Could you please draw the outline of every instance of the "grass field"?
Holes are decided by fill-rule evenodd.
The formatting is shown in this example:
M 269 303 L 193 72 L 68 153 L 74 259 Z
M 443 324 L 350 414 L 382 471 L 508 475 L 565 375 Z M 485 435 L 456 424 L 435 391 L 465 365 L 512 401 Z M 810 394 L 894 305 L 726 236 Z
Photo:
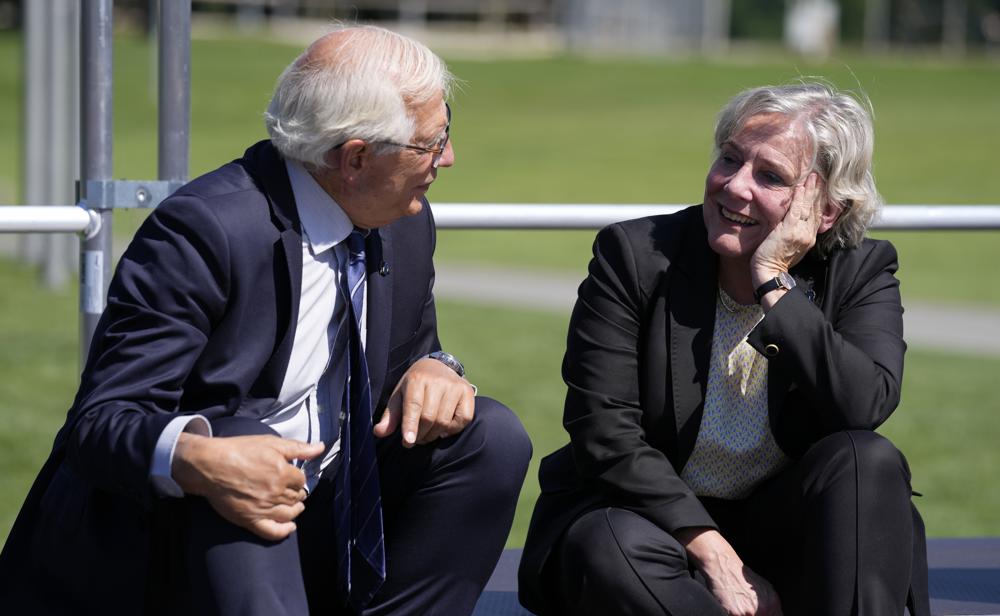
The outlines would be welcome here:
M 864 88 L 876 108 L 876 171 L 881 189 L 890 203 L 1000 203 L 1000 181 L 994 153 L 1000 132 L 1000 65 L 985 61 L 945 62 L 940 60 L 848 57 L 818 65 L 774 55 L 723 61 L 603 61 L 563 58 L 523 61 L 452 61 L 451 68 L 467 83 L 455 98 L 454 138 L 459 164 L 443 172 L 430 197 L 435 201 L 697 203 L 709 157 L 713 116 L 727 98 L 742 87 L 817 74 L 845 88 Z M 903 404 L 884 429 L 909 457 L 930 535 L 1000 534 L 1000 491 L 997 487 L 1000 393 L 995 386 L 1000 360 L 926 353 L 916 349 L 908 353 Z M 30 269 L 0 260 L 0 492 L 0 537 L 5 534 L 72 398 L 77 372 L 75 289 L 53 293 L 37 289 Z M 536 452 L 510 545 L 520 545 L 537 488 L 537 459 L 565 441 L 559 422 L 563 392 L 558 372 L 568 316 L 442 302 L 439 308 L 444 346 L 464 359 L 480 389 L 515 408 L 532 434 Z M 260 117 L 277 74 L 298 50 L 249 38 L 194 42 L 191 172 L 196 175 L 238 155 L 251 141 L 264 136 Z M 900 247 L 904 298 L 1000 306 L 1000 277 L 994 265 L 1000 255 L 998 233 L 935 233 L 884 233 Z M 145 42 L 126 38 L 116 42 L 115 176 L 139 179 L 155 174 L 155 106 L 149 83 L 150 58 Z M 583 275 L 593 232 L 441 232 L 438 258 L 447 261 L 506 263 Z M 5 34 L 0 41 L 0 202 L 18 201 L 19 39 Z M 141 213 L 116 218 L 119 236 L 126 239 Z

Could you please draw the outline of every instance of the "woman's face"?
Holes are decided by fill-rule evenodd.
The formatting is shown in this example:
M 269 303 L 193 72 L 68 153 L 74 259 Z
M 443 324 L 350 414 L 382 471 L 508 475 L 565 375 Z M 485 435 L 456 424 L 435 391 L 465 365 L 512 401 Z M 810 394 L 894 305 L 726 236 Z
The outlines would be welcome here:
M 721 146 L 718 157 L 710 168 L 706 180 L 703 214 L 708 233 L 708 241 L 713 250 L 723 257 L 749 259 L 764 239 L 784 217 L 789 208 L 794 187 L 806 177 L 811 157 L 809 142 L 804 130 L 781 114 L 768 113 L 751 117 L 740 130 Z

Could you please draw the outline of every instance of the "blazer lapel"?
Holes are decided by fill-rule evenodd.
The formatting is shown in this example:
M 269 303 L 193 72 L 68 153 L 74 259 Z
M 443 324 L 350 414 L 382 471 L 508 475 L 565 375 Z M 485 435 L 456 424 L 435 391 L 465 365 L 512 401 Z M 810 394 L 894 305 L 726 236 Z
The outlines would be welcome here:
M 384 227 L 374 231 L 369 235 L 366 250 L 371 257 L 366 261 L 367 277 L 367 323 L 366 356 L 373 400 L 380 399 L 387 369 L 392 307 L 394 273 L 393 260 L 393 252 L 390 227 Z
M 263 141 L 249 148 L 242 160 L 270 203 L 272 221 L 280 235 L 274 246 L 275 269 L 287 275 L 285 283 L 287 295 L 279 293 L 284 303 L 276 307 L 276 316 L 280 337 L 251 392 L 254 398 L 276 398 L 284 381 L 292 348 L 298 315 L 302 273 L 302 238 L 297 210 L 284 162 L 269 141 Z
M 693 449 L 700 426 L 707 383 L 717 292 L 717 258 L 708 246 L 706 234 L 699 215 L 697 224 L 689 232 L 685 243 L 675 259 L 669 279 L 667 304 L 669 312 L 669 352 L 673 397 L 673 408 L 678 434 L 678 469 L 683 468 Z

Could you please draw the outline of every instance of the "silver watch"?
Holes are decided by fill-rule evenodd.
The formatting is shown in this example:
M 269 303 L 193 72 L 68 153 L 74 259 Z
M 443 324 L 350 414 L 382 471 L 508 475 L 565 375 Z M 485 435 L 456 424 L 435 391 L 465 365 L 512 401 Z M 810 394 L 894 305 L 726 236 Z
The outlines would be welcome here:
M 462 363 L 454 356 L 446 352 L 438 350 L 428 354 L 426 357 L 434 359 L 446 365 L 454 371 L 461 377 L 465 377 L 465 369 Z

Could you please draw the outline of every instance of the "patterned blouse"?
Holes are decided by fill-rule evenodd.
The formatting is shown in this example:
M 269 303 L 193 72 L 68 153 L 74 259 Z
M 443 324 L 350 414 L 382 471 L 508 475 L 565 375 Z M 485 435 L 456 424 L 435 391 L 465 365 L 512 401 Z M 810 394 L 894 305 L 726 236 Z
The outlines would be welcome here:
M 755 487 L 781 470 L 789 461 L 775 441 L 769 425 L 767 385 L 768 366 L 766 358 L 751 347 L 746 340 L 748 334 L 764 316 L 760 305 L 741 305 L 731 298 L 720 288 L 717 303 L 704 410 L 699 432 L 692 454 L 681 473 L 681 477 L 696 495 L 729 499 L 741 499 L 749 495 Z

